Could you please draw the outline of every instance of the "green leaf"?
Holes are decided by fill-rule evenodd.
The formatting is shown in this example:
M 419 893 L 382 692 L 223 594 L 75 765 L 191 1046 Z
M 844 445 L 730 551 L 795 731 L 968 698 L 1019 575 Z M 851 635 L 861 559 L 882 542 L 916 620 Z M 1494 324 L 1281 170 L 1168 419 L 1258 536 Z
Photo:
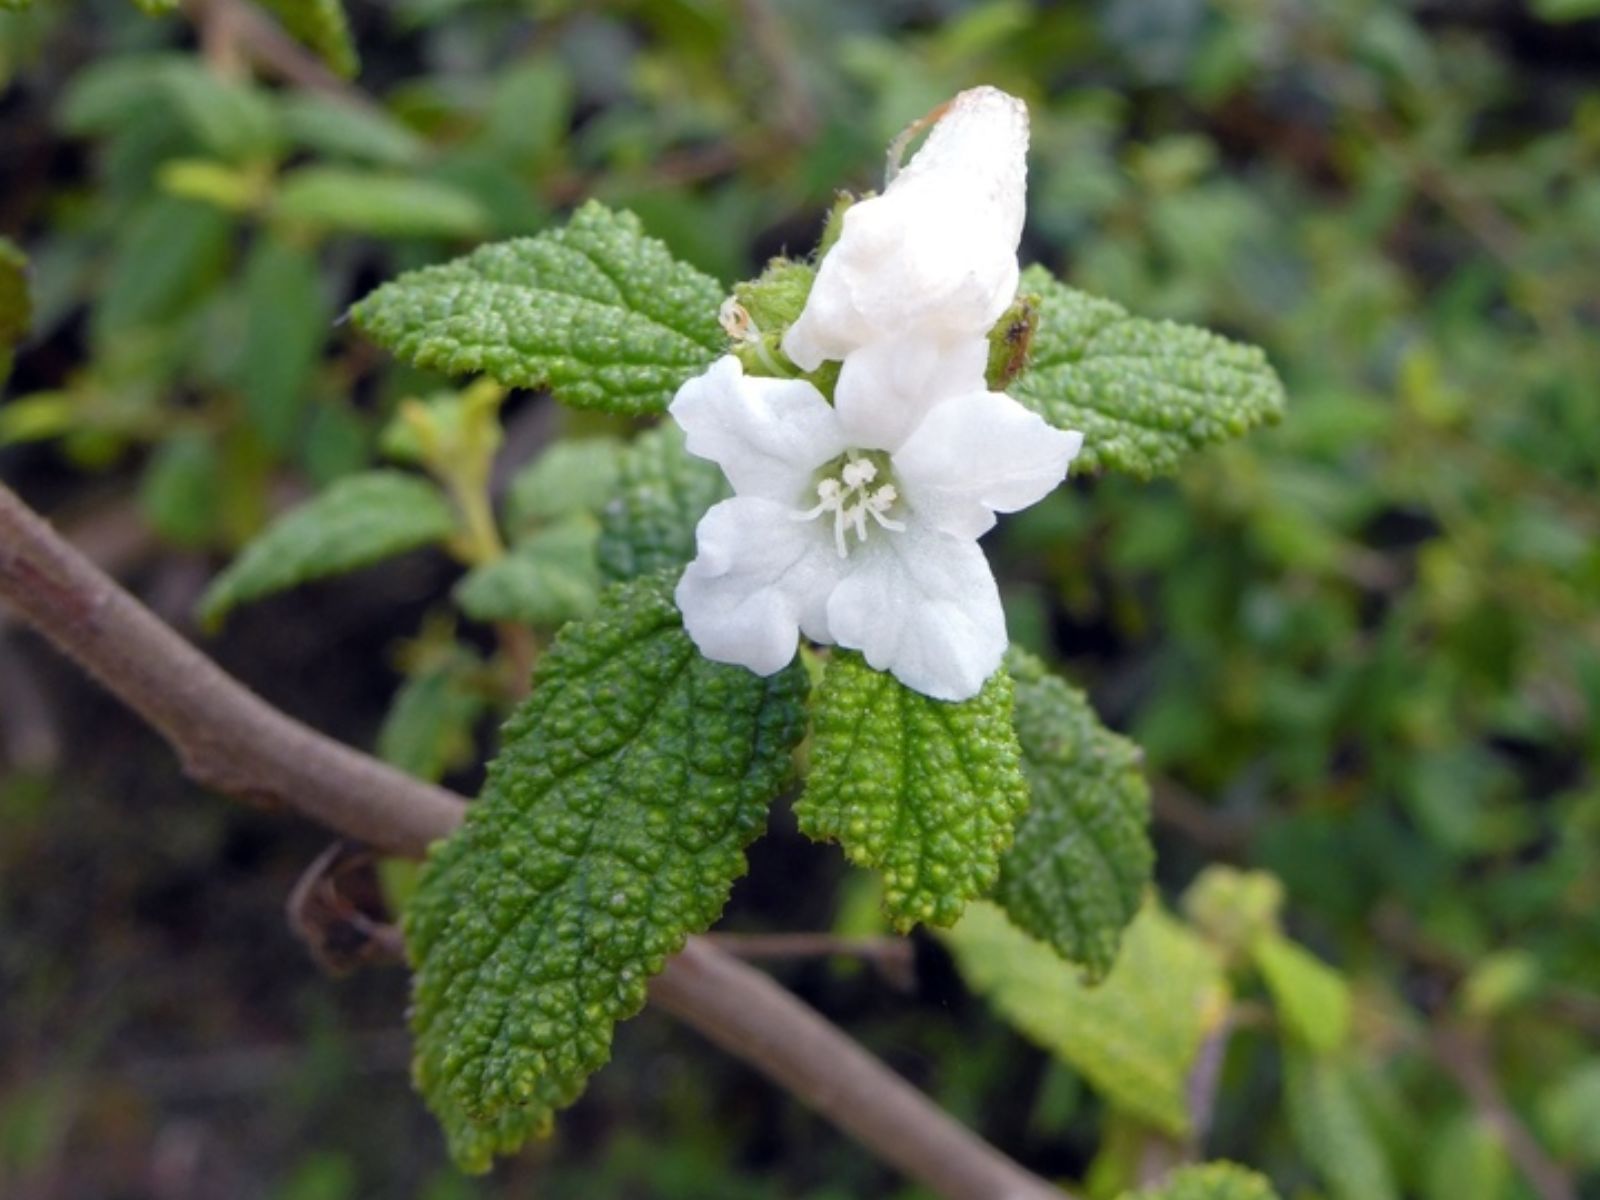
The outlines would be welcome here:
M 310 397 L 310 386 L 321 348 L 331 326 L 331 312 L 323 296 L 315 256 L 297 244 L 267 234 L 257 241 L 246 265 L 243 288 L 248 320 L 238 366 L 238 380 L 252 425 L 269 445 L 281 451 L 291 443 Z
M 10 240 L 0 237 L 0 384 L 8 377 L 14 348 L 28 333 L 33 318 L 26 257 Z
M 406 917 L 407 945 L 417 969 L 413 1010 L 417 1085 L 443 1120 L 457 1161 L 468 1170 L 486 1170 L 493 1152 L 511 1150 L 578 1095 L 587 1077 L 608 1059 L 613 1026 L 643 1005 L 647 979 L 694 933 L 714 922 L 745 863 L 743 849 L 763 826 L 767 805 L 790 776 L 792 751 L 804 732 L 805 673 L 797 664 L 770 679 L 701 658 L 681 628 L 668 573 L 613 588 L 596 619 L 568 625 L 536 668 L 533 694 L 509 721 L 483 792 L 457 836 L 434 851 Z
M 297 91 L 282 96 L 280 103 L 280 115 L 286 134 L 291 141 L 322 156 L 396 168 L 415 167 L 427 157 L 427 143 L 407 126 L 381 109 L 355 105 L 317 92 Z
M 299 168 L 285 175 L 272 202 L 272 215 L 280 220 L 303 224 L 319 230 L 353 233 L 388 238 L 436 238 L 467 239 L 482 235 L 489 227 L 489 217 L 475 198 L 450 184 L 418 177 L 370 171 L 348 166 L 317 165 Z
M 1399 1192 L 1382 1146 L 1360 1105 L 1344 1062 L 1329 1057 L 1312 1054 L 1289 1043 L 1284 1048 L 1285 1105 L 1291 1130 L 1304 1155 L 1325 1182 L 1334 1200 L 1398 1200 Z
M 1538 17 L 1547 22 L 1562 23 L 1589 19 L 1600 15 L 1600 0 L 1534 0 L 1533 8 Z
M 1134 317 L 1117 304 L 1070 289 L 1037 265 L 1024 272 L 1020 291 L 1039 296 L 1038 328 L 1033 335 L 1027 368 L 1009 389 L 1014 397 L 1057 426 L 1082 431 L 1086 440 L 1076 464 L 1084 469 L 1117 469 L 1142 478 L 1175 470 L 1187 453 L 1237 436 L 1280 417 L 1286 404 L 1282 385 L 1260 349 L 1235 343 L 1199 328 Z
M 1000 908 L 988 902 L 976 902 L 956 926 L 942 935 L 968 984 L 1023 1033 L 1077 1070 L 1116 1107 L 1173 1136 L 1182 1136 L 1189 1124 L 1185 1093 L 1188 1074 L 1201 1043 L 1225 1013 L 1228 994 L 1221 963 L 1205 943 L 1151 902 L 1129 928 L 1116 964 L 1101 984 L 1090 986 L 1048 946 L 1013 926 Z
M 884 907 L 901 932 L 918 922 L 951 926 L 970 900 L 988 893 L 1028 798 L 1012 716 L 1012 681 L 1004 669 L 997 671 L 976 697 L 958 704 L 932 699 L 901 685 L 892 675 L 872 669 L 858 653 L 838 651 L 830 659 L 816 700 L 810 772 L 804 795 L 794 808 L 801 830 L 814 839 L 839 841 L 852 862 L 882 870 L 885 886 Z
M 1349 986 L 1339 974 L 1297 944 L 1278 934 L 1265 934 L 1257 939 L 1252 948 L 1253 958 L 1272 996 L 1284 1032 L 1318 1053 L 1329 1053 L 1339 1048 L 1348 1036 L 1351 1017 L 1351 998 Z
M 282 132 L 272 103 L 264 92 L 246 83 L 225 79 L 193 61 L 181 59 L 164 63 L 154 78 L 163 96 L 172 107 L 181 123 L 203 148 L 219 158 L 236 163 L 274 158 L 280 149 Z
M 725 478 L 716 464 L 689 454 L 684 447 L 684 434 L 670 421 L 639 436 L 623 456 L 615 497 L 602 512 L 602 530 L 597 553 L 603 577 L 610 581 L 629 579 L 666 567 L 682 567 L 696 555 L 695 530 L 700 519 L 711 506 L 731 493 Z
M 1428 1139 L 1422 1193 L 1424 1200 L 1504 1200 L 1512 1194 L 1513 1173 L 1512 1165 L 1498 1134 L 1489 1120 L 1474 1112 L 1463 1112 L 1449 1120 Z
M 560 441 L 549 447 L 537 460 L 520 470 L 511 483 L 506 505 L 506 522 L 515 533 L 576 512 L 598 514 L 617 492 L 625 447 L 612 438 L 579 438 Z
M 1158 1187 L 1124 1195 L 1123 1200 L 1278 1200 L 1277 1194 L 1267 1179 L 1257 1173 L 1232 1163 L 1218 1162 L 1184 1167 L 1175 1171 Z
M 135 210 L 118 230 L 118 240 L 91 315 L 97 337 L 107 341 L 133 327 L 166 323 L 208 291 L 229 256 L 232 224 L 228 216 L 210 205 L 173 197 L 154 197 Z
M 716 316 L 723 294 L 716 281 L 673 259 L 663 244 L 644 235 L 638 218 L 591 202 L 580 208 L 565 228 L 483 247 L 462 259 L 407 274 L 375 291 L 351 310 L 357 325 L 407 362 L 453 374 L 483 372 L 510 386 L 549 389 L 557 398 L 571 405 L 634 415 L 663 412 L 681 382 L 705 369 L 727 346 Z
M 359 65 L 342 0 L 262 0 L 263 6 L 274 14 L 292 36 L 315 51 L 336 73 L 347 78 L 355 75 Z
M 215 579 L 199 603 L 201 622 L 214 627 L 233 606 L 315 579 L 346 572 L 418 547 L 447 539 L 455 529 L 455 515 L 442 493 L 428 480 L 401 472 L 379 470 L 342 479 L 311 500 L 280 517 L 245 547 L 235 561 Z
M 488 709 L 488 700 L 472 678 L 484 668 L 479 658 L 465 647 L 453 646 L 448 653 L 436 655 L 407 678 L 394 699 L 379 734 L 376 751 L 383 760 L 412 775 L 435 783 L 448 772 L 470 762 L 475 752 L 474 727 Z
M 554 626 L 592 614 L 598 602 L 601 582 L 595 554 L 599 523 L 587 513 L 577 512 L 517 543 L 506 556 L 468 572 L 452 592 L 457 605 L 472 619 L 485 622 L 507 621 L 538 626 Z
M 1020 928 L 1055 947 L 1065 958 L 1083 965 L 1091 979 L 1099 979 L 1111 968 L 1125 926 L 1134 918 L 1151 877 L 1154 857 L 1148 834 L 1149 792 L 1140 768 L 1141 754 L 1135 745 L 1103 727 L 1083 694 L 1049 672 L 1036 658 L 1014 648 L 1007 663 L 1015 685 L 1014 718 L 1031 799 L 1010 851 L 1004 856 L 994 898 Z
M 177 545 L 192 548 L 203 545 L 216 534 L 222 494 L 222 464 L 211 436 L 190 431 L 172 434 L 155 450 L 140 481 L 139 502 L 142 514 L 159 536 Z

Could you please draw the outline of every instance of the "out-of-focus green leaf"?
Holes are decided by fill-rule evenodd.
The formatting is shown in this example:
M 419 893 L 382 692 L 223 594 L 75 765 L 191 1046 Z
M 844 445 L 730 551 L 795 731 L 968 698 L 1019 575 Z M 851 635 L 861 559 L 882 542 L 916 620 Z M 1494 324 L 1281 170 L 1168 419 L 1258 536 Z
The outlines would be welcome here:
M 1086 441 L 1076 464 L 1088 469 L 1113 469 L 1144 478 L 1173 471 L 1190 452 L 1240 435 L 1281 416 L 1285 403 L 1282 385 L 1260 349 L 1235 343 L 1199 328 L 1133 317 L 1118 304 L 1071 289 L 1036 265 L 1023 274 L 1021 291 L 1039 298 L 1038 319 L 1025 371 L 1011 384 L 1010 394 L 1058 427 L 1082 431 Z
M 428 480 L 396 471 L 375 471 L 338 481 L 322 493 L 275 520 L 211 583 L 198 608 L 201 621 L 213 627 L 236 605 L 318 578 L 346 572 L 418 547 L 443 541 L 455 530 L 455 515 L 442 493 Z
M 534 528 L 539 524 L 578 512 L 598 514 L 617 493 L 625 447 L 613 438 L 577 438 L 558 441 L 517 473 L 511 484 L 506 503 L 506 521 L 514 534 Z
M 1075 1068 L 1116 1107 L 1165 1132 L 1180 1137 L 1189 1126 L 1185 1084 L 1203 1039 L 1225 1015 L 1229 993 L 1220 961 L 1199 938 L 1151 902 L 1128 928 L 1116 965 L 1099 985 L 1087 985 L 1050 947 L 1013 926 L 999 907 L 983 900 L 969 906 L 960 923 L 942 935 L 969 985 L 1028 1037 Z
M 451 770 L 469 764 L 475 752 L 474 727 L 490 707 L 482 687 L 472 677 L 485 670 L 481 660 L 462 646 L 452 646 L 447 652 L 434 655 L 410 675 L 395 696 L 378 735 L 377 752 L 383 760 L 412 775 L 435 783 Z
M 1538 1108 L 1540 1123 L 1556 1153 L 1591 1170 L 1600 1169 L 1600 1058 L 1591 1058 L 1557 1079 L 1540 1097 Z
M 1496 1131 L 1476 1113 L 1462 1113 L 1449 1120 L 1429 1141 L 1423 1180 L 1423 1200 L 1508 1200 L 1512 1193 L 1513 1173 L 1511 1162 Z
M 1160 1186 L 1135 1193 L 1126 1193 L 1122 1200 L 1278 1200 L 1277 1194 L 1267 1179 L 1257 1173 L 1231 1163 L 1219 1162 L 1182 1167 L 1172 1173 Z
M 745 870 L 744 847 L 764 826 L 767 806 L 790 774 L 792 752 L 804 731 L 805 672 L 797 665 L 769 678 L 703 659 L 682 630 L 669 575 L 657 575 L 613 588 L 597 618 L 568 625 L 536 667 L 532 696 L 509 721 L 485 788 L 458 834 L 435 850 L 406 915 L 407 948 L 417 969 L 412 1021 L 417 1037 L 415 1079 L 444 1124 L 456 1160 L 467 1170 L 486 1170 L 493 1154 L 511 1151 L 578 1095 L 587 1079 L 609 1056 L 613 1026 L 643 1005 L 647 980 L 684 941 L 719 915 L 734 879 Z
M 229 217 L 212 206 L 171 197 L 154 198 L 130 216 L 113 251 L 93 314 L 96 333 L 107 338 L 135 326 L 163 323 L 200 297 L 220 272 L 227 258 L 232 225 Z
M 1012 683 L 1005 669 L 998 670 L 975 698 L 958 703 L 935 700 L 909 689 L 888 673 L 873 670 L 857 652 L 835 651 L 829 662 L 815 703 L 810 775 L 794 811 L 802 831 L 813 839 L 838 841 L 853 862 L 882 871 L 885 909 L 901 932 L 920 922 L 944 927 L 955 922 L 970 900 L 989 892 L 1028 798 L 1012 716 Z
M 1348 1036 L 1351 1017 L 1351 998 L 1349 986 L 1339 974 L 1300 946 L 1281 935 L 1270 933 L 1259 937 L 1252 946 L 1253 958 L 1271 994 L 1284 1032 L 1317 1053 L 1328 1054 L 1342 1046 Z
M 1030 794 L 1028 808 L 1017 826 L 1015 843 L 1003 857 L 994 899 L 1020 928 L 1055 947 L 1066 959 L 1082 964 L 1091 980 L 1101 978 L 1111 966 L 1124 928 L 1137 912 L 1155 860 L 1148 833 L 1149 797 L 1136 746 L 1102 726 L 1083 694 L 1050 673 L 1039 660 L 1013 648 L 1007 664 L 1015 685 L 1014 719 Z
M 521 540 L 504 557 L 473 569 L 457 585 L 452 594 L 460 609 L 475 620 L 487 622 L 506 621 L 539 626 L 558 626 L 566 621 L 590 615 L 599 601 L 600 577 L 595 555 L 599 524 L 591 514 L 582 511 L 570 513 L 558 522 Z
M 239 379 L 252 425 L 272 447 L 282 450 L 290 444 L 309 400 L 313 372 L 331 324 L 331 308 L 324 299 L 316 257 L 301 246 L 266 234 L 257 241 L 245 266 L 243 296 L 247 311 L 245 337 L 238 364 Z
M 1600 0 L 1533 0 L 1533 11 L 1543 20 L 1560 23 L 1584 20 L 1600 16 Z
M 7 239 L 0 237 L 0 385 L 8 378 L 14 347 L 27 335 L 32 319 L 32 307 L 27 274 L 27 260 L 20 250 Z
M 356 106 L 315 92 L 297 91 L 285 95 L 280 102 L 280 115 L 286 135 L 291 142 L 327 157 L 394 168 L 416 167 L 427 157 L 427 144 L 421 137 L 382 109 Z
M 475 198 L 448 184 L 414 176 L 381 174 L 353 167 L 313 165 L 299 168 L 285 175 L 272 200 L 271 215 L 276 219 L 325 231 L 364 234 L 377 237 L 466 239 L 482 235 L 488 227 L 488 216 Z
M 637 218 L 589 202 L 562 229 L 484 247 L 464 258 L 404 275 L 374 292 L 351 310 L 358 326 L 408 362 L 454 374 L 485 373 L 510 386 L 546 387 L 564 403 L 634 415 L 663 412 L 682 381 L 706 368 L 726 345 L 716 317 L 723 291 L 714 280 L 673 259 L 662 244 L 644 236 Z
M 271 11 L 294 37 L 318 53 L 335 72 L 346 77 L 355 76 L 359 65 L 342 0 L 262 0 L 263 7 Z
M 164 538 L 180 546 L 197 547 L 206 544 L 216 533 L 221 497 L 221 466 L 215 446 L 210 438 L 197 434 L 178 434 L 169 438 L 155 451 L 141 481 L 139 498 L 141 511 L 154 530 Z
M 695 527 L 708 508 L 731 493 L 721 470 L 713 463 L 686 453 L 683 433 L 676 424 L 668 422 L 639 436 L 625 451 L 619 476 L 617 494 L 602 512 L 602 531 L 597 552 L 603 577 L 612 581 L 633 578 L 661 568 L 686 565 L 695 555 Z
M 281 147 L 282 132 L 276 112 L 266 94 L 247 83 L 225 79 L 194 61 L 178 60 L 166 64 L 159 77 L 160 86 L 185 127 L 205 150 L 229 162 L 243 162 L 274 157 Z
M 1305 1157 L 1319 1173 L 1335 1200 L 1397 1200 L 1399 1193 L 1389 1162 L 1353 1087 L 1348 1067 L 1340 1060 L 1287 1045 L 1284 1050 L 1284 1096 L 1290 1127 Z

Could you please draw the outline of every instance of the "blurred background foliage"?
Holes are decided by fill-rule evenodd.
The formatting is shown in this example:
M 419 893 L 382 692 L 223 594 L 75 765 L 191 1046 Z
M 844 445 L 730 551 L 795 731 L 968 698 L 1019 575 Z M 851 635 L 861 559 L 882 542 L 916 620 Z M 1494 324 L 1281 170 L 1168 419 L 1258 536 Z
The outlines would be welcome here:
M 1014 636 L 1090 689 L 1107 720 L 1142 742 L 1155 792 L 1159 882 L 1175 898 L 1212 862 L 1275 874 L 1284 926 L 1347 979 L 1355 1002 L 1337 1055 L 1279 1053 L 1270 963 L 1228 959 L 1238 1000 L 1208 1150 L 1267 1169 L 1288 1196 L 1465 1200 L 1600 1194 L 1600 54 L 1600 5 L 1588 0 L 1102 0 L 1079 3 L 798 0 L 355 0 L 348 9 L 362 68 L 348 83 L 256 27 L 257 10 L 220 0 L 154 19 L 117 3 L 41 3 L 0 19 L 0 229 L 31 256 L 35 317 L 0 406 L 0 470 L 180 625 L 215 567 L 286 503 L 373 462 L 401 400 L 437 390 L 343 328 L 342 309 L 396 271 L 546 226 L 588 195 L 634 210 L 675 252 L 731 285 L 783 249 L 810 247 L 837 186 L 873 187 L 890 137 L 960 87 L 988 81 L 1026 97 L 1034 115 L 1025 257 L 1140 313 L 1199 323 L 1266 348 L 1292 398 L 1281 427 L 1193 459 L 1175 480 L 1081 479 L 997 533 Z M 547 1142 L 480 1182 L 458 1179 L 405 1081 L 404 976 L 393 968 L 326 982 L 282 925 L 282 900 L 321 838 L 193 793 L 149 735 L 29 639 L 0 631 L 0 1194 L 24 1197 L 797 1197 L 916 1195 L 792 1102 L 653 1014 L 623 1027 L 612 1066 Z M 210 646 L 226 665 L 291 713 L 470 790 L 506 689 L 493 638 L 442 604 L 457 568 L 428 552 L 242 611 Z M 1024 1043 L 964 989 L 939 944 L 921 939 L 912 993 L 843 961 L 779 966 L 783 979 L 1030 1167 L 1112 1193 L 1149 1145 L 1072 1069 Z M 876 929 L 861 882 L 777 815 L 724 924 L 737 930 Z M 507 399 L 502 475 L 562 433 L 624 432 L 525 395 Z M 1182 911 L 1222 951 L 1245 945 L 1212 908 L 1213 874 Z M 1535 1184 L 1524 1137 L 1576 1190 Z M 444 731 L 424 754 L 398 721 Z

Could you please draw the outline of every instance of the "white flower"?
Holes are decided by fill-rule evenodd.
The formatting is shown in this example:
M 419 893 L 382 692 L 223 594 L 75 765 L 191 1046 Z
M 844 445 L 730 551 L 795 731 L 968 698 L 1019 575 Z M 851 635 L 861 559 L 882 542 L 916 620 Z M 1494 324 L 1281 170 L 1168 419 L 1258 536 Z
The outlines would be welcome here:
M 705 656 L 771 675 L 792 661 L 798 634 L 862 651 L 869 664 L 932 698 L 959 700 L 974 696 L 999 664 L 1008 640 L 995 580 L 976 539 L 995 524 L 995 515 L 1032 505 L 1062 481 L 1082 435 L 1057 430 L 1004 394 L 985 390 L 985 340 L 948 341 L 909 336 L 874 343 L 846 357 L 831 404 L 807 381 L 746 376 L 737 357 L 726 356 L 680 388 L 669 410 L 685 431 L 688 451 L 720 464 L 737 495 L 711 508 L 697 529 L 698 555 L 685 571 L 675 594 L 688 633 Z
M 1024 221 L 1028 119 L 1024 102 L 994 88 L 982 87 L 960 93 L 949 105 L 920 150 L 878 196 L 861 201 L 846 210 L 841 237 L 824 257 L 805 307 L 782 341 L 785 354 L 805 372 L 882 338 L 911 333 L 953 340 L 985 334 L 1013 301 L 1018 283 L 1017 250 Z

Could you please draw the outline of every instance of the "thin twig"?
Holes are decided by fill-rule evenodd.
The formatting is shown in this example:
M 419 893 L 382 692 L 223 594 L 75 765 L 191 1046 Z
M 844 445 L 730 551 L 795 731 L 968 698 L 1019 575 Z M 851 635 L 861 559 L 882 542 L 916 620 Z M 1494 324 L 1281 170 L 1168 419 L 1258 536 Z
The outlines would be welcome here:
M 1433 1032 L 1429 1045 L 1440 1067 L 1457 1082 L 1479 1116 L 1499 1137 L 1507 1153 L 1541 1200 L 1576 1200 L 1577 1192 L 1573 1180 L 1546 1152 L 1508 1103 L 1494 1074 L 1486 1047 L 1470 1032 L 1450 1026 L 1442 1026 Z
M 224 673 L 62 539 L 8 489 L 0 484 L 0 598 L 162 734 L 195 780 L 236 798 L 280 804 L 336 831 L 388 851 L 415 857 L 458 825 L 466 810 L 462 798 L 391 769 L 281 714 Z M 950 1200 L 1040 1200 L 1063 1196 L 957 1123 L 814 1011 L 756 971 L 700 939 L 692 939 L 651 986 L 657 1004 L 775 1080 L 879 1156 Z

